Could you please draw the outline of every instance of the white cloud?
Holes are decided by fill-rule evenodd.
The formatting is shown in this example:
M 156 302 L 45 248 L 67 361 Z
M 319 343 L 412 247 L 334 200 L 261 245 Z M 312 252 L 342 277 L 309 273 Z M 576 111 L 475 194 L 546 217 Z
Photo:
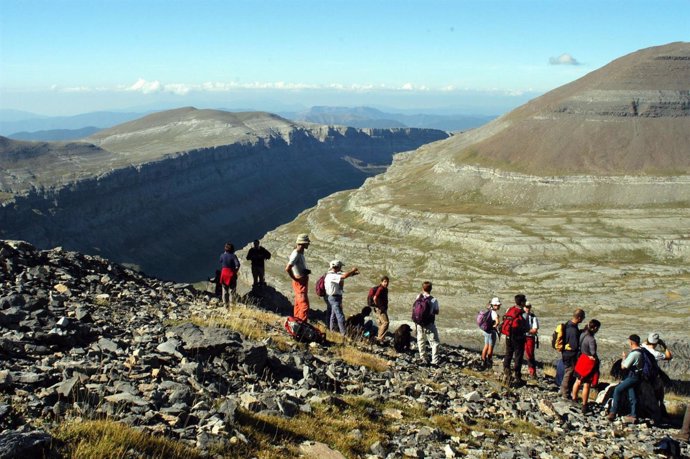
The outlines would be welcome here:
M 125 90 L 132 91 L 136 91 L 141 92 L 144 94 L 159 92 L 162 90 L 162 84 L 157 80 L 149 82 L 141 78 L 139 78 L 134 84 Z
M 549 65 L 575 65 L 573 66 L 582 65 L 573 56 L 567 53 L 563 53 L 558 57 L 549 57 Z

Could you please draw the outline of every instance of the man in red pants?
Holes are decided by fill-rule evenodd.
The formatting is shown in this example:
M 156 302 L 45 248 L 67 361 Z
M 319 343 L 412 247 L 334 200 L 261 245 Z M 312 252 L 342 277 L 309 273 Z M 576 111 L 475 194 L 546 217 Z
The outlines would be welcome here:
M 311 271 L 306 267 L 306 260 L 304 256 L 304 251 L 309 247 L 310 241 L 308 234 L 300 234 L 297 238 L 296 243 L 296 247 L 291 254 L 285 270 L 292 279 L 292 285 L 295 297 L 294 304 L 293 316 L 304 321 L 308 319 L 309 303 L 308 294 L 307 294 L 309 275 Z
M 526 332 L 525 347 L 525 354 L 528 364 L 529 373 L 531 378 L 536 378 L 536 368 L 535 349 L 538 344 L 538 335 L 539 323 L 537 317 L 532 312 L 532 306 L 530 302 L 526 302 L 523 308 L 525 321 L 528 325 L 529 330 Z

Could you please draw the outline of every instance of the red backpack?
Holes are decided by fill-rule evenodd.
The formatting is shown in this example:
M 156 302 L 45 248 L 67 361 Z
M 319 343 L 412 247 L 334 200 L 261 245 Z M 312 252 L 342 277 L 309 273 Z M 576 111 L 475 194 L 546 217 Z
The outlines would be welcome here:
M 506 336 L 513 336 L 525 332 L 525 321 L 523 315 L 523 309 L 517 306 L 511 306 L 503 317 L 503 320 L 500 326 L 500 333 Z
M 325 288 L 325 278 L 326 274 L 325 274 L 318 278 L 318 279 L 315 284 L 315 291 L 316 295 L 320 297 L 324 297 L 327 296 Z

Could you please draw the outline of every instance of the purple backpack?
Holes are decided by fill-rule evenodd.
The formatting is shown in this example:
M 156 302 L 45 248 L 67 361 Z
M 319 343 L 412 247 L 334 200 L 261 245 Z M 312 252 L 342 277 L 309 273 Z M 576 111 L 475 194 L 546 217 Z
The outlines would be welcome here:
M 434 321 L 432 301 L 433 297 L 430 295 L 428 296 L 420 295 L 415 301 L 413 305 L 412 316 L 412 321 L 416 324 L 423 326 L 429 325 Z
M 488 333 L 493 329 L 492 310 L 493 309 L 488 308 L 480 310 L 477 316 L 476 320 L 477 324 L 481 330 Z

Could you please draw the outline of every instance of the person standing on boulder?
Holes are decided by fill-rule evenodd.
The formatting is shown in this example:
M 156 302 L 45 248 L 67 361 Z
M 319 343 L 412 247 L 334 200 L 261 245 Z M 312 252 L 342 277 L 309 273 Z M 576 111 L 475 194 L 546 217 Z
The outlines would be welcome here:
M 231 301 L 235 301 L 237 278 L 237 274 L 240 268 L 240 262 L 235 253 L 234 245 L 229 242 L 224 245 L 224 252 L 220 257 L 221 270 L 220 277 L 220 283 L 222 287 L 222 301 L 225 306 L 229 306 Z
M 427 359 L 427 342 L 431 348 L 431 365 L 435 366 L 439 364 L 438 350 L 440 343 L 438 331 L 435 322 L 435 317 L 439 314 L 440 310 L 438 300 L 431 295 L 432 287 L 432 283 L 426 280 L 422 285 L 422 291 L 418 296 L 413 306 L 413 319 L 416 325 L 416 335 L 419 354 L 422 363 L 426 365 Z M 415 320 L 415 310 L 425 309 L 422 320 Z M 418 304 L 423 306 L 418 308 Z
M 347 331 L 345 322 L 345 318 L 342 307 L 344 283 L 344 280 L 360 273 L 356 267 L 345 273 L 342 272 L 343 263 L 339 260 L 334 260 L 329 263 L 330 268 L 324 280 L 327 298 L 331 308 L 330 323 L 329 327 L 332 332 L 336 329 L 336 324 L 341 334 L 346 335 Z
M 536 365 L 535 350 L 538 346 L 538 339 L 539 322 L 536 316 L 532 311 L 532 306 L 530 302 L 526 302 L 523 308 L 523 315 L 528 329 L 525 334 L 525 343 L 524 350 L 528 365 L 528 370 L 531 378 L 536 378 Z
M 571 381 L 579 351 L 579 345 L 580 331 L 578 326 L 585 318 L 585 311 L 579 308 L 574 311 L 573 316 L 565 325 L 564 336 L 564 346 L 561 354 L 564 367 L 563 379 L 561 383 L 560 392 L 561 396 L 566 399 L 571 399 Z
M 493 352 L 498 336 L 497 328 L 499 323 L 499 318 L 498 311 L 501 306 L 501 300 L 497 297 L 493 297 L 487 306 L 488 309 L 491 309 L 491 319 L 492 325 L 489 331 L 482 330 L 484 338 L 484 345 L 481 356 L 482 360 L 482 368 L 492 368 L 493 364 Z
M 372 299 L 374 306 L 374 310 L 376 314 L 376 318 L 378 323 L 378 334 L 376 340 L 377 344 L 384 345 L 385 343 L 385 338 L 389 328 L 389 318 L 387 313 L 388 307 L 388 290 L 389 280 L 388 276 L 382 276 L 378 287 Z
M 307 268 L 304 252 L 310 245 L 310 240 L 308 234 L 301 234 L 297 236 L 296 247 L 291 254 L 285 270 L 292 280 L 292 286 L 294 293 L 294 303 L 293 316 L 303 321 L 307 321 L 309 308 L 308 287 L 309 274 L 312 272 Z
M 261 245 L 259 240 L 254 240 L 252 249 L 251 247 L 247 254 L 247 260 L 251 261 L 251 266 L 253 281 L 253 287 L 261 286 L 265 286 L 265 260 L 271 259 L 271 253 Z

